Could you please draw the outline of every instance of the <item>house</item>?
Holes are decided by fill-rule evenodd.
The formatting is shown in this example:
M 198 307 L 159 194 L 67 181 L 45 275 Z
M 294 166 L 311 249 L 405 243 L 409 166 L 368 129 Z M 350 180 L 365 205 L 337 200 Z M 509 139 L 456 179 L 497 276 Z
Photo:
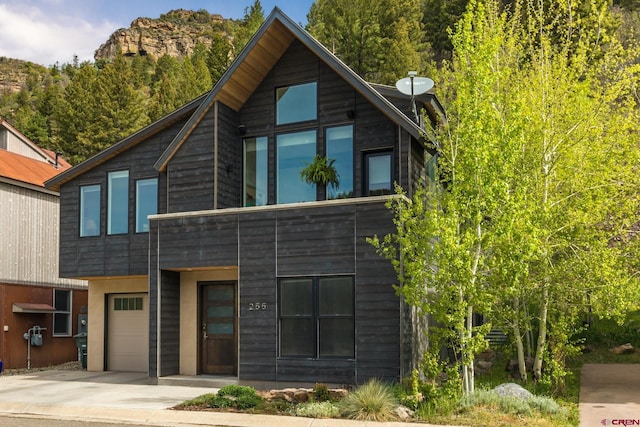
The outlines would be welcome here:
M 213 90 L 46 183 L 49 188 L 61 192 L 61 276 L 89 280 L 88 370 L 131 370 L 148 372 L 152 384 L 172 375 L 225 375 L 241 381 L 359 383 L 373 377 L 396 381 L 411 370 L 414 353 L 411 315 L 391 286 L 398 281 L 391 265 L 365 239 L 393 231 L 392 215 L 385 206 L 396 181 L 410 192 L 426 179 L 430 156 L 422 129 L 412 118 L 409 98 L 392 87 L 368 84 L 276 7 Z M 300 177 L 300 171 L 318 153 L 332 159 L 341 179 L 337 190 L 306 183 Z M 434 95 L 427 93 L 417 100 L 434 119 L 442 110 Z
M 88 291 L 86 281 L 71 279 L 60 279 L 58 274 L 59 194 L 44 187 L 44 182 L 70 167 L 68 163 L 54 153 L 40 148 L 6 121 L 0 118 L 0 219 L 0 329 L 0 358 L 3 362 L 3 368 L 41 367 L 77 360 L 78 356 L 77 347 L 72 335 L 78 332 L 78 317 L 83 306 L 87 305 Z M 31 341 L 24 338 L 25 333 L 31 334 L 43 337 L 30 346 Z

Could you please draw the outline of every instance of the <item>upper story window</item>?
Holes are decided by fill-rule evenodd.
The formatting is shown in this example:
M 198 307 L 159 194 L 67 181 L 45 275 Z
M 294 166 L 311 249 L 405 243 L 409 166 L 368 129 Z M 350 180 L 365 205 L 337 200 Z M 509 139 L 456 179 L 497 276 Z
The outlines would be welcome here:
M 53 336 L 68 336 L 72 335 L 71 322 L 72 315 L 71 290 L 64 290 L 54 289 L 54 306 L 56 310 L 53 315 Z
M 276 90 L 276 124 L 278 125 L 308 121 L 317 119 L 317 82 L 309 83 L 278 88 Z
M 128 212 L 129 190 L 129 171 L 117 171 L 108 174 L 108 189 L 107 212 L 107 235 L 128 233 Z
M 259 206 L 266 205 L 268 200 L 268 157 L 267 153 L 268 145 L 268 137 L 260 137 L 258 138 L 248 138 L 244 140 L 244 185 L 244 197 L 243 202 L 244 206 Z
M 277 135 L 277 158 L 276 162 L 277 176 L 277 203 L 290 203 L 316 200 L 316 185 L 308 184 L 300 177 L 300 172 L 306 165 L 312 161 L 316 153 L 316 130 L 297 132 Z
M 329 276 L 327 277 L 306 277 L 281 279 L 279 283 L 279 318 L 280 356 L 289 357 L 332 358 L 354 358 L 354 280 L 352 276 Z
M 80 187 L 80 237 L 96 236 L 100 236 L 100 185 L 88 185 Z
M 326 157 L 335 161 L 333 165 L 335 167 L 339 177 L 339 185 L 336 190 L 330 185 L 327 186 L 327 199 L 347 198 L 353 196 L 353 125 L 328 128 L 326 131 L 325 141 L 326 147 Z
M 393 187 L 393 175 L 392 166 L 393 150 L 386 151 L 374 152 L 365 154 L 365 185 L 366 195 L 372 196 L 377 195 L 391 194 Z
M 156 178 L 136 180 L 136 231 L 137 233 L 149 231 L 149 223 L 148 216 L 158 213 L 158 179 Z

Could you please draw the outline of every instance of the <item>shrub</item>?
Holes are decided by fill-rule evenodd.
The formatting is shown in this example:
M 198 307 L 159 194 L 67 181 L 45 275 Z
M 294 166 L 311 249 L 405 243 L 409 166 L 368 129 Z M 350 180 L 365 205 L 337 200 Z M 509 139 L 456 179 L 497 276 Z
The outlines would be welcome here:
M 303 417 L 320 418 L 334 418 L 340 416 L 340 409 L 334 403 L 327 401 L 321 402 L 313 402 L 298 404 L 293 410 L 294 415 Z
M 359 420 L 376 421 L 387 421 L 396 419 L 394 412 L 397 406 L 397 402 L 392 393 L 391 389 L 386 385 L 375 379 L 373 379 L 368 382 L 347 395 L 339 404 L 342 415 L 348 418 Z
M 327 384 L 315 384 L 314 388 L 313 389 L 313 397 L 316 402 L 322 402 L 329 401 L 330 399 L 330 395 L 329 388 Z
M 255 407 L 263 400 L 252 387 L 235 385 L 229 385 L 220 389 L 215 397 L 209 401 L 209 406 L 213 408 L 227 408 L 234 407 L 243 410 Z
M 475 406 L 485 406 L 497 409 L 504 413 L 516 415 L 521 415 L 530 416 L 534 415 L 534 411 L 547 415 L 558 415 L 565 418 L 567 415 L 566 411 L 551 398 L 540 396 L 534 396 L 528 399 L 524 399 L 513 396 L 502 396 L 492 391 L 486 390 L 477 390 L 474 394 L 464 397 L 461 401 L 461 408 L 468 409 Z

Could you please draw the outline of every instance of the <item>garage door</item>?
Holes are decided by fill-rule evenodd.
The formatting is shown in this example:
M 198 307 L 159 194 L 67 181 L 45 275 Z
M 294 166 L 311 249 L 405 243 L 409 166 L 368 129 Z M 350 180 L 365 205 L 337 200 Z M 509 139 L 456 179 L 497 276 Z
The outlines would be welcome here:
M 148 372 L 148 342 L 149 314 L 147 294 L 114 294 L 109 296 L 108 305 L 108 331 L 107 354 L 107 369 L 113 371 L 125 371 Z

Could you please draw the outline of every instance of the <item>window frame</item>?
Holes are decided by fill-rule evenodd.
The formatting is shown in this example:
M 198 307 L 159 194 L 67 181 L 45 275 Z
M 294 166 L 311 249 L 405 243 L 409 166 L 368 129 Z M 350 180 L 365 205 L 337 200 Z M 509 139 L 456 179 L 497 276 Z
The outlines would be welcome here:
M 330 140 L 329 135 L 330 131 L 350 127 L 351 129 L 351 145 L 350 150 L 351 154 L 350 163 L 351 161 L 349 173 L 351 180 L 351 186 L 348 192 L 345 194 L 341 188 L 343 181 L 343 175 L 340 170 L 336 167 L 336 170 L 340 178 L 340 184 L 338 189 L 334 189 L 329 185 L 327 185 L 325 198 L 328 200 L 343 198 L 350 198 L 355 197 L 355 159 L 355 125 L 352 123 L 345 123 L 336 125 L 326 126 L 324 129 L 324 150 L 325 156 L 329 159 L 334 159 L 338 164 L 338 160 L 330 155 L 329 150 L 330 141 L 336 141 L 337 139 Z
M 53 306 L 57 309 L 53 314 L 53 324 L 52 337 L 68 337 L 72 336 L 72 298 L 72 290 L 68 289 L 57 289 L 53 288 Z M 66 310 L 57 308 L 57 293 L 66 293 L 67 306 Z M 66 323 L 65 332 L 57 332 L 57 327 L 60 321 L 60 318 L 66 319 L 62 321 Z
M 390 148 L 388 149 L 384 149 L 365 152 L 363 158 L 363 172 L 364 176 L 363 183 L 363 192 L 365 196 L 389 195 L 393 193 L 394 189 L 395 176 L 394 161 L 394 150 Z M 388 193 L 384 193 L 384 188 L 381 193 L 372 194 L 370 178 L 370 174 L 369 159 L 377 157 L 384 157 L 389 156 L 389 186 Z
M 129 183 L 130 177 L 129 170 L 119 170 L 117 171 L 112 171 L 107 174 L 107 235 L 123 235 L 129 233 Z M 114 180 L 120 178 L 125 178 L 126 175 L 126 187 L 125 196 L 118 194 L 118 198 L 114 200 Z M 124 231 L 117 229 L 114 232 L 114 221 L 123 219 L 119 215 L 124 215 Z M 117 202 L 125 202 L 125 206 L 121 208 L 117 205 L 113 204 Z M 114 217 L 114 210 L 115 210 L 118 215 Z M 121 196 L 123 200 L 119 200 Z
M 135 180 L 135 233 L 149 233 L 149 224 L 148 215 L 158 214 L 158 188 L 159 182 L 158 177 L 151 177 L 149 178 L 141 178 Z M 151 182 L 151 181 L 155 181 L 155 208 L 152 213 L 150 209 L 146 209 L 145 211 L 149 211 L 145 217 L 146 218 L 140 218 L 141 211 L 140 198 L 140 184 Z M 139 226 L 143 226 L 141 230 Z M 144 228 L 146 224 L 146 231 Z
M 254 206 L 262 206 L 268 204 L 269 194 L 269 137 L 265 135 L 263 136 L 259 136 L 243 138 L 243 175 L 243 207 Z M 247 178 L 248 167 L 247 166 L 247 143 L 252 142 L 256 145 L 256 169 L 254 172 L 256 183 L 256 189 L 255 187 L 256 196 L 253 204 L 249 204 L 247 186 L 248 185 Z M 264 187 L 264 198 L 257 197 L 258 190 L 263 188 L 259 184 L 258 169 L 257 171 L 258 158 L 257 153 L 262 152 L 263 150 L 258 150 L 258 144 L 264 144 L 264 162 L 265 170 L 263 171 Z
M 277 204 L 282 204 L 302 202 L 317 201 L 318 197 L 317 192 L 317 186 L 314 184 L 308 184 L 301 178 L 299 173 L 305 166 L 305 161 L 309 163 L 313 161 L 313 159 L 317 152 L 318 142 L 318 128 L 304 128 L 290 132 L 276 134 L 275 139 L 275 198 Z M 287 182 L 286 178 L 281 180 L 281 155 L 283 148 L 289 145 L 280 144 L 282 138 L 292 137 L 290 136 L 313 133 L 314 137 L 313 143 L 301 144 L 296 145 L 313 145 L 313 149 L 309 153 L 309 157 L 300 164 L 295 176 L 295 181 L 304 192 L 305 200 L 283 200 L 282 198 L 286 191 L 291 192 L 291 182 Z M 285 182 L 287 184 L 285 189 Z
M 78 216 L 79 224 L 78 234 L 80 238 L 101 236 L 101 208 L 102 186 L 98 184 L 79 185 L 79 214 Z M 96 218 L 85 216 L 85 211 L 87 208 L 85 194 L 84 190 L 97 190 L 97 200 L 94 202 L 96 206 L 89 206 L 88 208 L 97 212 Z M 92 220 L 97 219 L 97 223 L 95 227 L 95 232 L 89 234 L 86 230 L 86 221 Z
M 278 357 L 285 359 L 341 360 L 355 360 L 355 342 L 356 338 L 355 327 L 355 276 L 351 275 L 329 275 L 327 276 L 314 276 L 284 277 L 278 279 Z M 327 279 L 350 279 L 350 291 L 352 300 L 350 304 L 351 314 L 333 314 L 321 313 L 321 299 L 320 294 L 322 281 Z M 321 325 L 324 320 L 337 320 L 350 320 L 352 333 L 350 343 L 351 346 L 349 354 L 335 355 L 322 355 L 322 349 L 324 346 L 322 340 Z M 284 341 L 282 322 L 283 320 L 288 321 L 295 320 L 312 321 L 312 336 L 313 348 L 311 352 L 304 354 L 292 354 L 283 353 L 283 339 Z M 282 288 L 282 284 L 288 281 L 303 281 L 306 280 L 311 281 L 311 314 L 282 314 L 290 311 L 283 308 Z M 295 336 L 289 339 L 296 340 Z
M 274 92 L 275 116 L 274 118 L 276 126 L 284 126 L 317 121 L 318 119 L 318 81 L 309 81 L 293 84 L 280 86 L 276 87 Z M 279 94 L 283 90 L 301 88 L 305 86 L 314 86 L 314 97 L 313 104 L 308 104 L 313 106 L 313 115 L 308 117 L 303 117 L 299 119 L 287 120 L 280 117 L 282 112 L 284 114 L 280 107 L 280 101 L 284 98 Z M 297 110 L 302 112 L 302 108 L 299 108 L 300 104 L 299 102 L 292 103 L 297 106 Z

